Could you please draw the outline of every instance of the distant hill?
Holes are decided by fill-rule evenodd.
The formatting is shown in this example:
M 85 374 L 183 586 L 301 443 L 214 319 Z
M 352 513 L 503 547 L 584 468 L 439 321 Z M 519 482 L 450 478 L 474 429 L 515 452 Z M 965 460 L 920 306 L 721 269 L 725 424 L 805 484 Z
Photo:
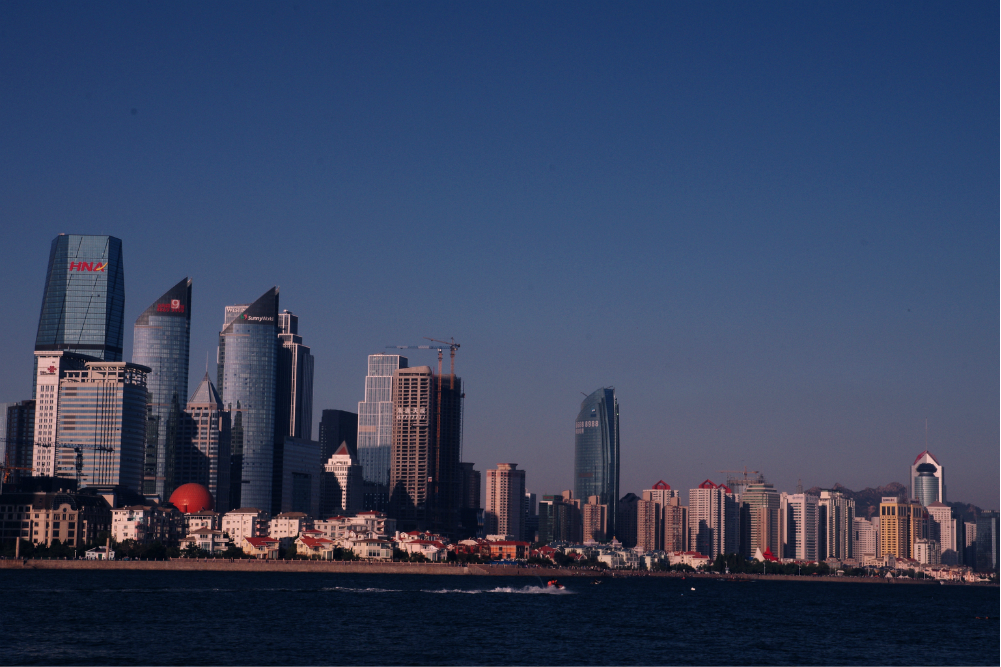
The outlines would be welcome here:
M 829 489 L 838 491 L 855 500 L 855 516 L 869 518 L 878 514 L 881 498 L 885 496 L 892 496 L 907 495 L 907 487 L 897 482 L 892 482 L 887 485 L 875 488 L 866 488 L 860 491 L 853 491 L 837 483 Z M 977 505 L 961 502 L 947 502 L 946 504 L 953 508 L 955 517 L 968 521 L 973 521 L 982 510 Z M 807 494 L 819 496 L 821 490 L 827 490 L 820 487 L 813 487 L 806 490 Z

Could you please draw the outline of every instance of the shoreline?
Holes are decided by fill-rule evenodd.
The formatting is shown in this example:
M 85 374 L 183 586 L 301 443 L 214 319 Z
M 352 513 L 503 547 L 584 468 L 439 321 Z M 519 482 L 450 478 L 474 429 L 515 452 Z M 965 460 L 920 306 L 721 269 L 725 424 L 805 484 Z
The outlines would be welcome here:
M 465 576 L 503 576 L 579 578 L 605 579 L 639 577 L 650 577 L 707 580 L 718 579 L 735 583 L 748 583 L 760 581 L 834 582 L 851 583 L 928 585 L 991 586 L 998 587 L 996 583 L 974 583 L 928 579 L 890 579 L 878 577 L 818 576 L 694 573 L 629 571 L 584 571 L 566 568 L 524 568 L 507 565 L 454 565 L 431 563 L 369 562 L 347 561 L 184 559 L 148 561 L 144 560 L 124 561 L 19 559 L 0 559 L 0 570 L 64 570 L 199 571 L 327 573 L 382 574 L 411 574 Z

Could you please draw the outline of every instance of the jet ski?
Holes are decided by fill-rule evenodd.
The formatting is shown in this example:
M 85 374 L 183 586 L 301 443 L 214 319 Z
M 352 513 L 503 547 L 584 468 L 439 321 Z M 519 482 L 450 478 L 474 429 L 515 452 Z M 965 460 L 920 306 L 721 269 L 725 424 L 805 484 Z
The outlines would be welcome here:
M 547 588 L 551 588 L 564 591 L 565 587 L 559 583 L 557 579 L 554 579 L 547 582 Z

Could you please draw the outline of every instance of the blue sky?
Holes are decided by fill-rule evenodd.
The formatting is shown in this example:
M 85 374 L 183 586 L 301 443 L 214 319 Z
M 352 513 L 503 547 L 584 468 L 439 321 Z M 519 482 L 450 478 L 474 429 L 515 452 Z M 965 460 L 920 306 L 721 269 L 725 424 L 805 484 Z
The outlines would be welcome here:
M 990 3 L 746 3 L 548 4 L 325 3 L 8 3 L 0 7 L 0 214 L 6 242 L 0 249 L 12 323 L 0 333 L 7 371 L 0 378 L 0 401 L 29 396 L 31 357 L 49 243 L 58 232 L 111 234 L 124 239 L 128 322 L 184 275 L 193 278 L 192 390 L 213 354 L 225 304 L 248 303 L 276 283 L 316 358 L 315 409 L 354 409 L 362 396 L 366 354 L 432 337 L 458 339 L 457 369 L 467 383 L 465 458 L 483 469 L 508 460 L 528 469 L 527 487 L 541 494 L 572 487 L 573 424 L 583 392 L 615 385 L 621 405 L 622 490 L 639 492 L 661 478 L 683 490 L 745 464 L 783 488 L 841 483 L 855 489 L 906 480 L 909 465 L 926 444 L 945 466 L 949 499 L 999 507 L 998 6 Z M 410 363 L 433 363 L 434 354 L 417 353 Z

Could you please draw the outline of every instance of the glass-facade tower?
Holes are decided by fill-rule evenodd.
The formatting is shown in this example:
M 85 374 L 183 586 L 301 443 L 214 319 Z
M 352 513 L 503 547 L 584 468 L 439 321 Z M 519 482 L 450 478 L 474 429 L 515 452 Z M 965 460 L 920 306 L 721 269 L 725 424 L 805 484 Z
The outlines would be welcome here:
M 391 457 L 393 413 L 392 394 L 393 374 L 396 370 L 408 367 L 408 358 L 399 355 L 385 354 L 375 354 L 368 357 L 368 373 L 365 379 L 365 387 L 364 400 L 358 403 L 358 418 L 357 451 L 359 461 L 363 468 L 364 481 L 384 486 L 388 489 Z
M 584 499 L 599 495 L 599 504 L 608 505 L 608 534 L 615 535 L 615 519 L 618 511 L 620 446 L 619 441 L 619 408 L 614 388 L 600 388 L 584 399 L 575 423 L 575 452 L 574 497 Z
M 274 287 L 249 306 L 227 306 L 224 328 L 219 337 L 217 385 L 221 390 L 223 404 L 232 414 L 232 444 L 233 472 L 231 480 L 231 508 L 253 507 L 266 512 L 271 509 L 273 460 L 274 451 L 277 360 L 279 340 L 278 335 L 278 288 Z
M 35 351 L 65 351 L 83 354 L 101 361 L 121 361 L 123 352 L 124 312 L 124 273 L 121 239 L 109 236 L 60 234 L 52 241 L 41 310 L 35 345 Z M 37 368 L 33 377 L 37 378 Z
M 152 369 L 147 378 L 148 399 L 147 410 L 147 429 L 143 476 L 143 493 L 149 495 L 156 494 L 165 501 L 177 485 L 175 478 L 175 456 L 178 444 L 178 425 L 187 395 L 189 363 L 191 301 L 191 280 L 186 277 L 161 296 L 137 318 L 134 328 L 133 362 Z

